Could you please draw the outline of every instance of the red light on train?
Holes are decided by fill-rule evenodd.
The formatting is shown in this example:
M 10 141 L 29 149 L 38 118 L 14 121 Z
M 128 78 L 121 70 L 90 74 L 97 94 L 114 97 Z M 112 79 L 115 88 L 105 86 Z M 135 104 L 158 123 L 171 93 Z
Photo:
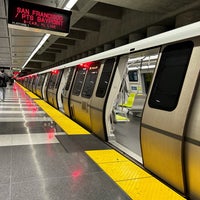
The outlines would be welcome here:
M 82 63 L 77 66 L 79 68 L 84 68 L 89 69 L 91 66 L 92 64 L 93 66 L 94 62 L 89 62 L 85 63 Z
M 83 68 L 84 68 L 84 64 L 82 63 L 83 64 L 79 64 L 78 67 Z
M 50 73 L 54 74 L 58 74 L 59 72 L 59 70 L 54 70 Z

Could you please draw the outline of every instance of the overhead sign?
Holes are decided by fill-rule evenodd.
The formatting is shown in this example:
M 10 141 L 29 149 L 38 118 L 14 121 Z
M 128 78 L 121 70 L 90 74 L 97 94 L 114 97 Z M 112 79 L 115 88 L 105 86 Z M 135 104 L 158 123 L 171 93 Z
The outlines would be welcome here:
M 71 11 L 50 7 L 23 1 L 17 0 L 9 0 L 8 19 L 8 27 L 11 28 L 19 29 L 23 30 L 36 31 L 63 36 L 64 36 L 68 35 L 69 31 L 69 27 L 71 14 Z

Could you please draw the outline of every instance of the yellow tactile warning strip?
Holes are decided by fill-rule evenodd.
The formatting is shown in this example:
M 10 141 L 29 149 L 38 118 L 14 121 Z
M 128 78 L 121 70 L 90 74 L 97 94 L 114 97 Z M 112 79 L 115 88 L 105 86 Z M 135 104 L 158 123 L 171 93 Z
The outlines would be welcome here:
M 33 99 L 38 99 L 40 98 L 31 92 L 30 91 L 26 91 L 26 95 L 27 94 Z
M 18 84 L 26 93 L 28 95 L 32 98 L 36 100 L 33 101 L 36 102 L 51 118 L 64 130 L 66 134 L 71 135 L 75 135 L 90 134 L 87 130 L 82 127 L 62 113 L 44 101 L 42 100 L 38 100 L 37 101 L 38 97 L 28 90 L 19 84 Z
M 155 178 L 138 166 L 123 156 L 115 150 L 92 150 L 90 151 L 86 151 L 87 155 L 97 163 L 119 186 L 134 200 L 186 200 L 184 198 L 171 189 Z
M 86 134 L 90 134 L 87 130 L 83 128 L 66 116 L 59 111 L 54 108 L 47 103 L 43 101 L 39 100 L 34 100 L 53 120 L 69 135 Z

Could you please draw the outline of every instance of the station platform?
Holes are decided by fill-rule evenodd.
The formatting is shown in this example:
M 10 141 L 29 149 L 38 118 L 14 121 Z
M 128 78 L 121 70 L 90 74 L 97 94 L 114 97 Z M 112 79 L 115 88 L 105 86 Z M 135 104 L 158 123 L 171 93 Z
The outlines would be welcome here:
M 14 85 L 7 87 L 5 102 L 0 102 L 0 200 L 126 200 L 130 199 L 137 200 L 181 200 L 186 199 L 170 188 L 114 149 L 74 122 L 66 116 L 29 91 L 15 82 Z

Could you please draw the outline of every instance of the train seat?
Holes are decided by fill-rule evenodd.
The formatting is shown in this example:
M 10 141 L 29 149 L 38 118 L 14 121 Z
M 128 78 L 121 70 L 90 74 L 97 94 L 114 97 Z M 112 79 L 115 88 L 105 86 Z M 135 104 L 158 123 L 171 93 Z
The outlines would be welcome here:
M 133 105 L 135 97 L 136 94 L 134 93 L 130 93 L 127 99 L 126 103 L 118 105 L 122 107 L 131 108 Z
M 142 112 L 143 108 L 145 103 L 146 95 L 142 94 L 136 94 L 134 100 L 133 104 L 131 108 L 129 108 L 127 109 L 133 113 L 136 113 L 137 114 Z M 141 116 L 139 115 L 138 115 L 136 116 Z

